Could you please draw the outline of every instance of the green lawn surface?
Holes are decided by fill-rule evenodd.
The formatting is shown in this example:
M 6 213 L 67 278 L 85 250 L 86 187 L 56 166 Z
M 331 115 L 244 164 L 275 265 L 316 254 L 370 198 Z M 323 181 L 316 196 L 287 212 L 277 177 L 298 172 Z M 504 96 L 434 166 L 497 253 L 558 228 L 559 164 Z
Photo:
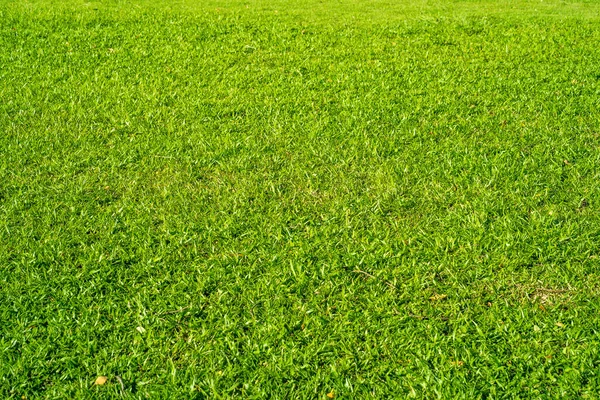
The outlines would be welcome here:
M 96 1 L 0 0 L 0 397 L 8 399 L 123 398 L 287 398 L 292 399 L 441 398 L 600 398 L 600 1 L 452 0 Z

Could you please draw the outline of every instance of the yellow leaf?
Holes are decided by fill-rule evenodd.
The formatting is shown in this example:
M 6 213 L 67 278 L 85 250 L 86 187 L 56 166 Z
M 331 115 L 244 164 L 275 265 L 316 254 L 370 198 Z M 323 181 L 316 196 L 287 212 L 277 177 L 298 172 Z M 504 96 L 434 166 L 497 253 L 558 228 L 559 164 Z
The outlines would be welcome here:
M 328 398 L 333 399 L 335 396 L 334 392 L 332 391 L 328 393 L 327 396 Z
M 432 301 L 438 301 L 443 300 L 447 298 L 447 295 L 443 294 L 435 294 L 429 298 Z
M 107 381 L 107 377 L 105 376 L 98 376 L 95 381 L 94 384 L 97 385 L 104 385 Z
M 555 324 L 556 326 L 561 328 L 565 326 L 564 324 L 560 322 L 556 322 Z

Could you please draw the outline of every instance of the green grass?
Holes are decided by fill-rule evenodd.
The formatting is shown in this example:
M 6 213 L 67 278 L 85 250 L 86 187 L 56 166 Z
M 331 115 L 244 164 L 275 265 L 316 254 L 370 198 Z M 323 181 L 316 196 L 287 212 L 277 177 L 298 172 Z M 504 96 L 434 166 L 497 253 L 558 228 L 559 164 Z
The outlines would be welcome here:
M 105 2 L 0 0 L 0 397 L 5 398 L 322 398 L 332 391 L 336 398 L 598 398 L 600 389 L 600 3 L 592 1 L 305 1 Z M 104 386 L 91 385 L 102 374 L 109 378 Z

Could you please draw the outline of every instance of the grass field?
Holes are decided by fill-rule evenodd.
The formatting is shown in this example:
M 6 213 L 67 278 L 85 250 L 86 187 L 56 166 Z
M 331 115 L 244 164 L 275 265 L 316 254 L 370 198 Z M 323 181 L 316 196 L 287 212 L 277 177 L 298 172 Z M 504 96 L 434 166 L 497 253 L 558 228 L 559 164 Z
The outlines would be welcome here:
M 382 398 L 599 398 L 600 387 L 600 2 L 543 0 L 421 1 L 288 1 L 0 1 L 0 397 L 5 398 Z M 108 378 L 104 385 L 93 384 L 99 375 Z

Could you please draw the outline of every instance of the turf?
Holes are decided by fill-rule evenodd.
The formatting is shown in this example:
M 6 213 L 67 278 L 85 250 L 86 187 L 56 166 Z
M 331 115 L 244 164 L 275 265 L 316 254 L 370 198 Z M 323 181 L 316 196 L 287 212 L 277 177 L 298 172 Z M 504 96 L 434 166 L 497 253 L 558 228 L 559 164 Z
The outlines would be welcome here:
M 327 398 L 597 398 L 600 391 L 600 4 L 594 1 L 356 1 L 136 1 L 0 1 L 0 394 L 2 398 Z M 104 385 L 92 384 L 99 375 L 109 378 Z

